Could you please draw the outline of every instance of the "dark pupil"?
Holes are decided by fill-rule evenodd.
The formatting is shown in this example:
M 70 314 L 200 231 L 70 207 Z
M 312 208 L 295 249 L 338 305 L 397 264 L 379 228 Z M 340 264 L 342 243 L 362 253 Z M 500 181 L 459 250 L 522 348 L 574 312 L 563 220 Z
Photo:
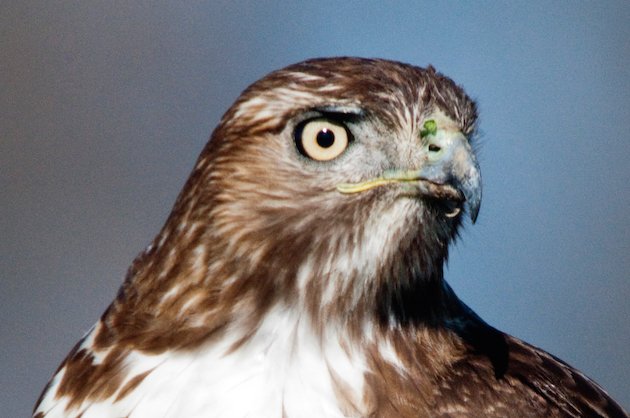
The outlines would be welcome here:
M 323 148 L 327 148 L 333 145 L 335 138 L 334 134 L 331 130 L 327 129 L 322 129 L 317 135 L 316 140 L 319 146 Z

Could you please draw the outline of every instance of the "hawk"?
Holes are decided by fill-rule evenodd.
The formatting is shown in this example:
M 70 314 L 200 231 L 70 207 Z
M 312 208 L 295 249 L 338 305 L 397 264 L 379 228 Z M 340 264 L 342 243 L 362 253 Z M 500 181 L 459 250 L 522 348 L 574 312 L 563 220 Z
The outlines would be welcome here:
M 247 88 L 223 117 L 200 156 L 163 229 L 132 265 L 115 299 L 88 334 L 72 349 L 40 397 L 34 417 L 482 417 L 531 416 L 566 417 L 591 416 L 626 417 L 626 413 L 594 382 L 552 355 L 490 327 L 459 300 L 442 276 L 449 249 L 467 215 L 475 222 L 481 202 L 481 176 L 473 145 L 477 118 L 476 105 L 457 84 L 431 67 L 425 69 L 387 60 L 352 58 L 311 59 L 272 73 Z

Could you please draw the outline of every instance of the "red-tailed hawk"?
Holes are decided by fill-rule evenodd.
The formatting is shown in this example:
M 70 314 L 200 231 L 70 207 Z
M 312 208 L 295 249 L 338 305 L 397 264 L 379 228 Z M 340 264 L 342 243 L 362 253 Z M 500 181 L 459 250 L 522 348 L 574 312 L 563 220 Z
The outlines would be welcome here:
M 133 263 L 116 298 L 90 332 L 71 351 L 43 393 L 35 409 L 34 417 L 465 417 L 594 416 L 627 417 L 626 413 L 594 382 L 553 356 L 490 327 L 461 302 L 442 278 L 449 247 L 466 213 L 475 221 L 481 200 L 480 172 L 472 145 L 477 114 L 474 102 L 454 82 L 433 70 L 382 60 L 337 58 L 311 60 L 276 71 L 249 87 L 223 117 L 199 159 L 161 233 Z

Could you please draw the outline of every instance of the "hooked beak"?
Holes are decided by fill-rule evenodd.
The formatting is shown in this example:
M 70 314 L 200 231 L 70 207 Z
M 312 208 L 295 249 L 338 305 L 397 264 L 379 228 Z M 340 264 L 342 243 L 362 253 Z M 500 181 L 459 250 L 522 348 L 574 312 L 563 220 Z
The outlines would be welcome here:
M 445 216 L 452 217 L 457 216 L 461 210 L 461 206 L 465 205 L 472 222 L 476 221 L 479 211 L 482 196 L 481 177 L 478 162 L 466 137 L 460 131 L 444 129 L 434 129 L 422 138 L 427 139 L 423 145 L 426 152 L 422 167 L 416 170 L 387 170 L 382 176 L 357 183 L 346 183 L 337 185 L 337 191 L 346 194 L 357 193 L 391 183 L 401 183 L 411 187 L 413 191 L 421 196 L 456 203 L 456 208 Z

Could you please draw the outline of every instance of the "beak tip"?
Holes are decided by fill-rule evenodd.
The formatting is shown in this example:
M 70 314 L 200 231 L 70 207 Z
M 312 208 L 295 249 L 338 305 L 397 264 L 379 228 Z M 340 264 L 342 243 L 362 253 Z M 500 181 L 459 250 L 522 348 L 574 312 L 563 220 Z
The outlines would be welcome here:
M 470 216 L 472 224 L 475 224 L 478 216 L 479 211 L 479 207 L 478 206 L 475 208 L 471 208 L 470 212 Z
M 475 224 L 480 210 L 481 200 L 481 191 L 480 187 L 476 187 L 471 190 L 472 192 L 471 194 L 469 190 L 468 196 L 466 196 L 466 204 L 470 218 L 473 224 Z

